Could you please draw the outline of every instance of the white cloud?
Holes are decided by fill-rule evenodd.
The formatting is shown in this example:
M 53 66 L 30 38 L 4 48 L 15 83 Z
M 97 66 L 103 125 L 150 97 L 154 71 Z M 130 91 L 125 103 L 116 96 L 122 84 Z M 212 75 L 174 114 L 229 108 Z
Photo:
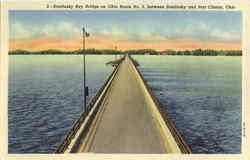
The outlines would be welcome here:
M 109 30 L 104 30 L 100 32 L 99 33 L 104 36 L 110 37 L 121 38 L 128 38 L 129 37 L 128 34 L 127 34 L 124 32 L 123 32 L 117 28 L 112 28 Z
M 209 39 L 212 39 L 224 41 L 236 41 L 240 40 L 240 34 L 239 36 L 238 32 L 234 32 L 226 30 L 223 30 L 219 28 L 216 28 L 204 22 L 200 22 L 197 26 L 199 31 L 205 35 L 207 35 Z
M 215 29 L 210 32 L 210 36 L 219 40 L 232 41 L 239 41 L 241 39 L 240 35 L 238 35 L 235 33 L 223 31 L 218 29 Z
M 111 30 L 111 34 L 115 36 L 125 36 L 126 34 L 118 29 L 116 28 L 112 28 Z
M 62 33 L 65 33 L 78 34 L 81 32 L 81 29 L 76 27 L 75 25 L 74 27 L 72 23 L 64 22 L 63 22 L 59 24 L 58 27 L 58 31 Z
M 201 22 L 200 22 L 198 26 L 200 29 L 200 30 L 205 31 L 209 31 L 211 28 L 208 24 Z
M 55 31 L 52 25 L 47 25 L 45 26 L 40 29 L 40 34 L 41 32 L 42 36 L 47 37 L 55 37 L 56 35 Z
M 153 36 L 154 35 L 150 32 L 141 32 L 140 34 L 139 32 L 139 37 L 137 38 L 144 40 L 151 40 Z
M 30 37 L 31 36 L 31 32 L 29 30 L 19 23 L 14 23 L 13 26 L 13 34 L 14 34 L 16 39 L 26 39 Z
M 142 32 L 138 34 L 139 36 L 138 35 L 139 40 L 148 41 L 164 41 L 168 40 L 168 37 L 167 36 L 154 34 L 151 32 Z
M 11 34 L 11 38 L 12 38 L 20 40 L 26 39 L 25 40 L 34 38 L 38 38 L 42 37 L 43 38 L 47 38 L 58 37 L 66 39 L 70 38 L 74 38 L 76 36 L 80 36 L 81 32 L 81 30 L 82 29 L 78 28 L 72 24 L 67 22 L 59 22 L 59 23 L 54 25 L 50 24 L 49 24 L 42 26 L 36 27 L 38 28 L 25 27 L 25 25 L 18 23 L 14 23 L 12 26 L 13 33 Z
M 205 22 L 199 22 L 194 25 L 196 23 L 191 23 L 191 24 L 186 26 L 181 29 L 182 28 L 176 28 L 174 31 L 174 35 L 177 37 L 196 38 L 207 40 L 206 39 L 212 40 L 229 41 L 235 41 L 240 40 L 241 36 L 240 36 L 238 31 L 224 30 L 221 29 Z
M 199 22 L 197 23 L 191 23 L 188 25 L 184 26 L 184 29 L 180 30 L 182 29 L 178 28 L 176 30 L 178 35 L 183 36 L 189 36 L 196 35 L 197 33 L 205 35 L 206 34 L 211 30 L 211 26 L 204 22 Z
M 223 30 L 219 28 L 215 28 L 211 25 L 210 25 L 205 22 L 198 22 L 196 26 L 192 24 L 185 26 L 180 26 L 180 28 L 176 28 L 170 32 L 166 35 L 157 34 L 150 31 L 146 31 L 132 34 L 127 33 L 119 29 L 114 27 L 109 29 L 103 30 L 99 30 L 92 28 L 88 28 L 88 32 L 92 35 L 103 36 L 106 38 L 113 38 L 123 40 L 149 41 L 162 41 L 166 42 L 172 40 L 167 37 L 178 38 L 182 38 L 180 37 L 189 38 L 194 38 L 207 40 L 230 41 L 238 41 L 242 38 L 238 31 L 231 31 Z M 55 24 L 47 24 L 43 26 L 40 26 L 36 28 L 27 26 L 23 24 L 17 22 L 11 25 L 12 30 L 11 37 L 19 40 L 25 40 L 35 38 L 51 38 L 72 39 L 81 36 L 82 32 L 82 27 L 76 26 L 69 22 L 58 22 Z

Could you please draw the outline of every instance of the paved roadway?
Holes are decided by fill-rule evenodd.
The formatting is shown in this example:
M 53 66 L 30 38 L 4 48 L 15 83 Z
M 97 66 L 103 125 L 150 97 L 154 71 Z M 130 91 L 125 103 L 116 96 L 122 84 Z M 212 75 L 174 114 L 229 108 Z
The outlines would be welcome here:
M 113 82 L 111 90 L 107 96 L 104 102 L 102 111 L 98 117 L 96 124 L 86 145 L 82 151 L 83 152 L 110 153 L 166 153 L 166 149 L 163 141 L 160 135 L 157 127 L 151 113 L 146 105 L 143 93 L 140 87 L 138 80 L 136 79 L 135 72 L 129 62 L 131 60 L 127 57 L 122 63 L 116 77 Z

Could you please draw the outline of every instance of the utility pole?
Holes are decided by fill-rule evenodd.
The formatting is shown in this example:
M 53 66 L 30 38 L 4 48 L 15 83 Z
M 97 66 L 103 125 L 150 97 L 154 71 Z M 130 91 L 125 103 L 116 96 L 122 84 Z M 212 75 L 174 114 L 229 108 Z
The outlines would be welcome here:
M 85 27 L 83 27 L 83 61 L 84 75 L 84 111 L 85 113 L 87 109 L 86 102 L 86 98 L 88 95 L 88 87 L 86 85 L 86 69 L 85 56 L 86 52 L 85 54 L 85 38 L 89 36 L 89 35 L 90 34 L 85 31 Z

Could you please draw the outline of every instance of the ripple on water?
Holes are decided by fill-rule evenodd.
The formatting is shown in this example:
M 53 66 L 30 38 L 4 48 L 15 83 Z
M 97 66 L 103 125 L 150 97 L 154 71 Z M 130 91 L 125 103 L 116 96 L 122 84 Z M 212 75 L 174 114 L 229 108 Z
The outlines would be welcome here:
M 164 60 L 166 61 L 165 65 L 157 65 L 151 61 L 158 59 L 162 62 L 164 57 L 150 57 L 151 59 L 144 58 L 138 56 L 137 60 L 144 59 L 138 62 L 141 62 L 140 71 L 154 92 L 167 113 L 180 133 L 191 148 L 193 153 L 241 153 L 241 71 L 241 64 L 240 59 L 233 59 L 233 57 L 220 57 L 225 63 L 215 59 L 206 57 L 201 58 L 193 57 L 186 60 L 184 56 L 182 61 L 180 61 L 180 57 L 166 56 Z M 199 59 L 199 64 L 193 65 L 192 63 L 196 61 L 196 59 Z M 189 64 L 190 70 L 187 70 L 184 64 Z M 229 70 L 233 72 L 228 72 Z
M 8 147 L 9 153 L 53 153 L 74 122 L 79 116 L 83 109 L 83 98 L 82 85 L 83 87 L 82 59 L 78 56 L 10 56 L 9 61 L 9 81 L 8 128 L 9 126 L 8 133 Z M 94 56 L 92 57 L 87 56 L 88 60 L 87 67 L 89 67 L 87 71 L 88 71 L 87 83 L 90 89 L 89 91 L 90 95 L 87 99 L 88 102 L 94 94 L 95 94 L 111 72 L 113 68 L 104 64 L 114 57 L 110 56 L 104 56 L 100 59 Z

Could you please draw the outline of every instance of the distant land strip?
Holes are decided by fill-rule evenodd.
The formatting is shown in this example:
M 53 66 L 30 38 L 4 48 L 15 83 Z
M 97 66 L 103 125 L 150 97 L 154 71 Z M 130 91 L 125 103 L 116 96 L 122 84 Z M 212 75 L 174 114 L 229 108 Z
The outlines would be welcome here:
M 95 49 L 77 50 L 73 51 L 64 51 L 52 49 L 48 49 L 48 50 L 37 51 L 17 50 L 9 51 L 8 55 L 82 55 L 83 53 L 87 55 L 121 55 L 125 54 L 134 55 L 176 55 L 197 56 L 242 56 L 242 50 L 222 50 L 204 49 L 188 50 L 180 51 L 170 50 L 158 51 L 151 49 L 128 50 L 124 51 L 119 50 L 105 49 L 101 50 Z

